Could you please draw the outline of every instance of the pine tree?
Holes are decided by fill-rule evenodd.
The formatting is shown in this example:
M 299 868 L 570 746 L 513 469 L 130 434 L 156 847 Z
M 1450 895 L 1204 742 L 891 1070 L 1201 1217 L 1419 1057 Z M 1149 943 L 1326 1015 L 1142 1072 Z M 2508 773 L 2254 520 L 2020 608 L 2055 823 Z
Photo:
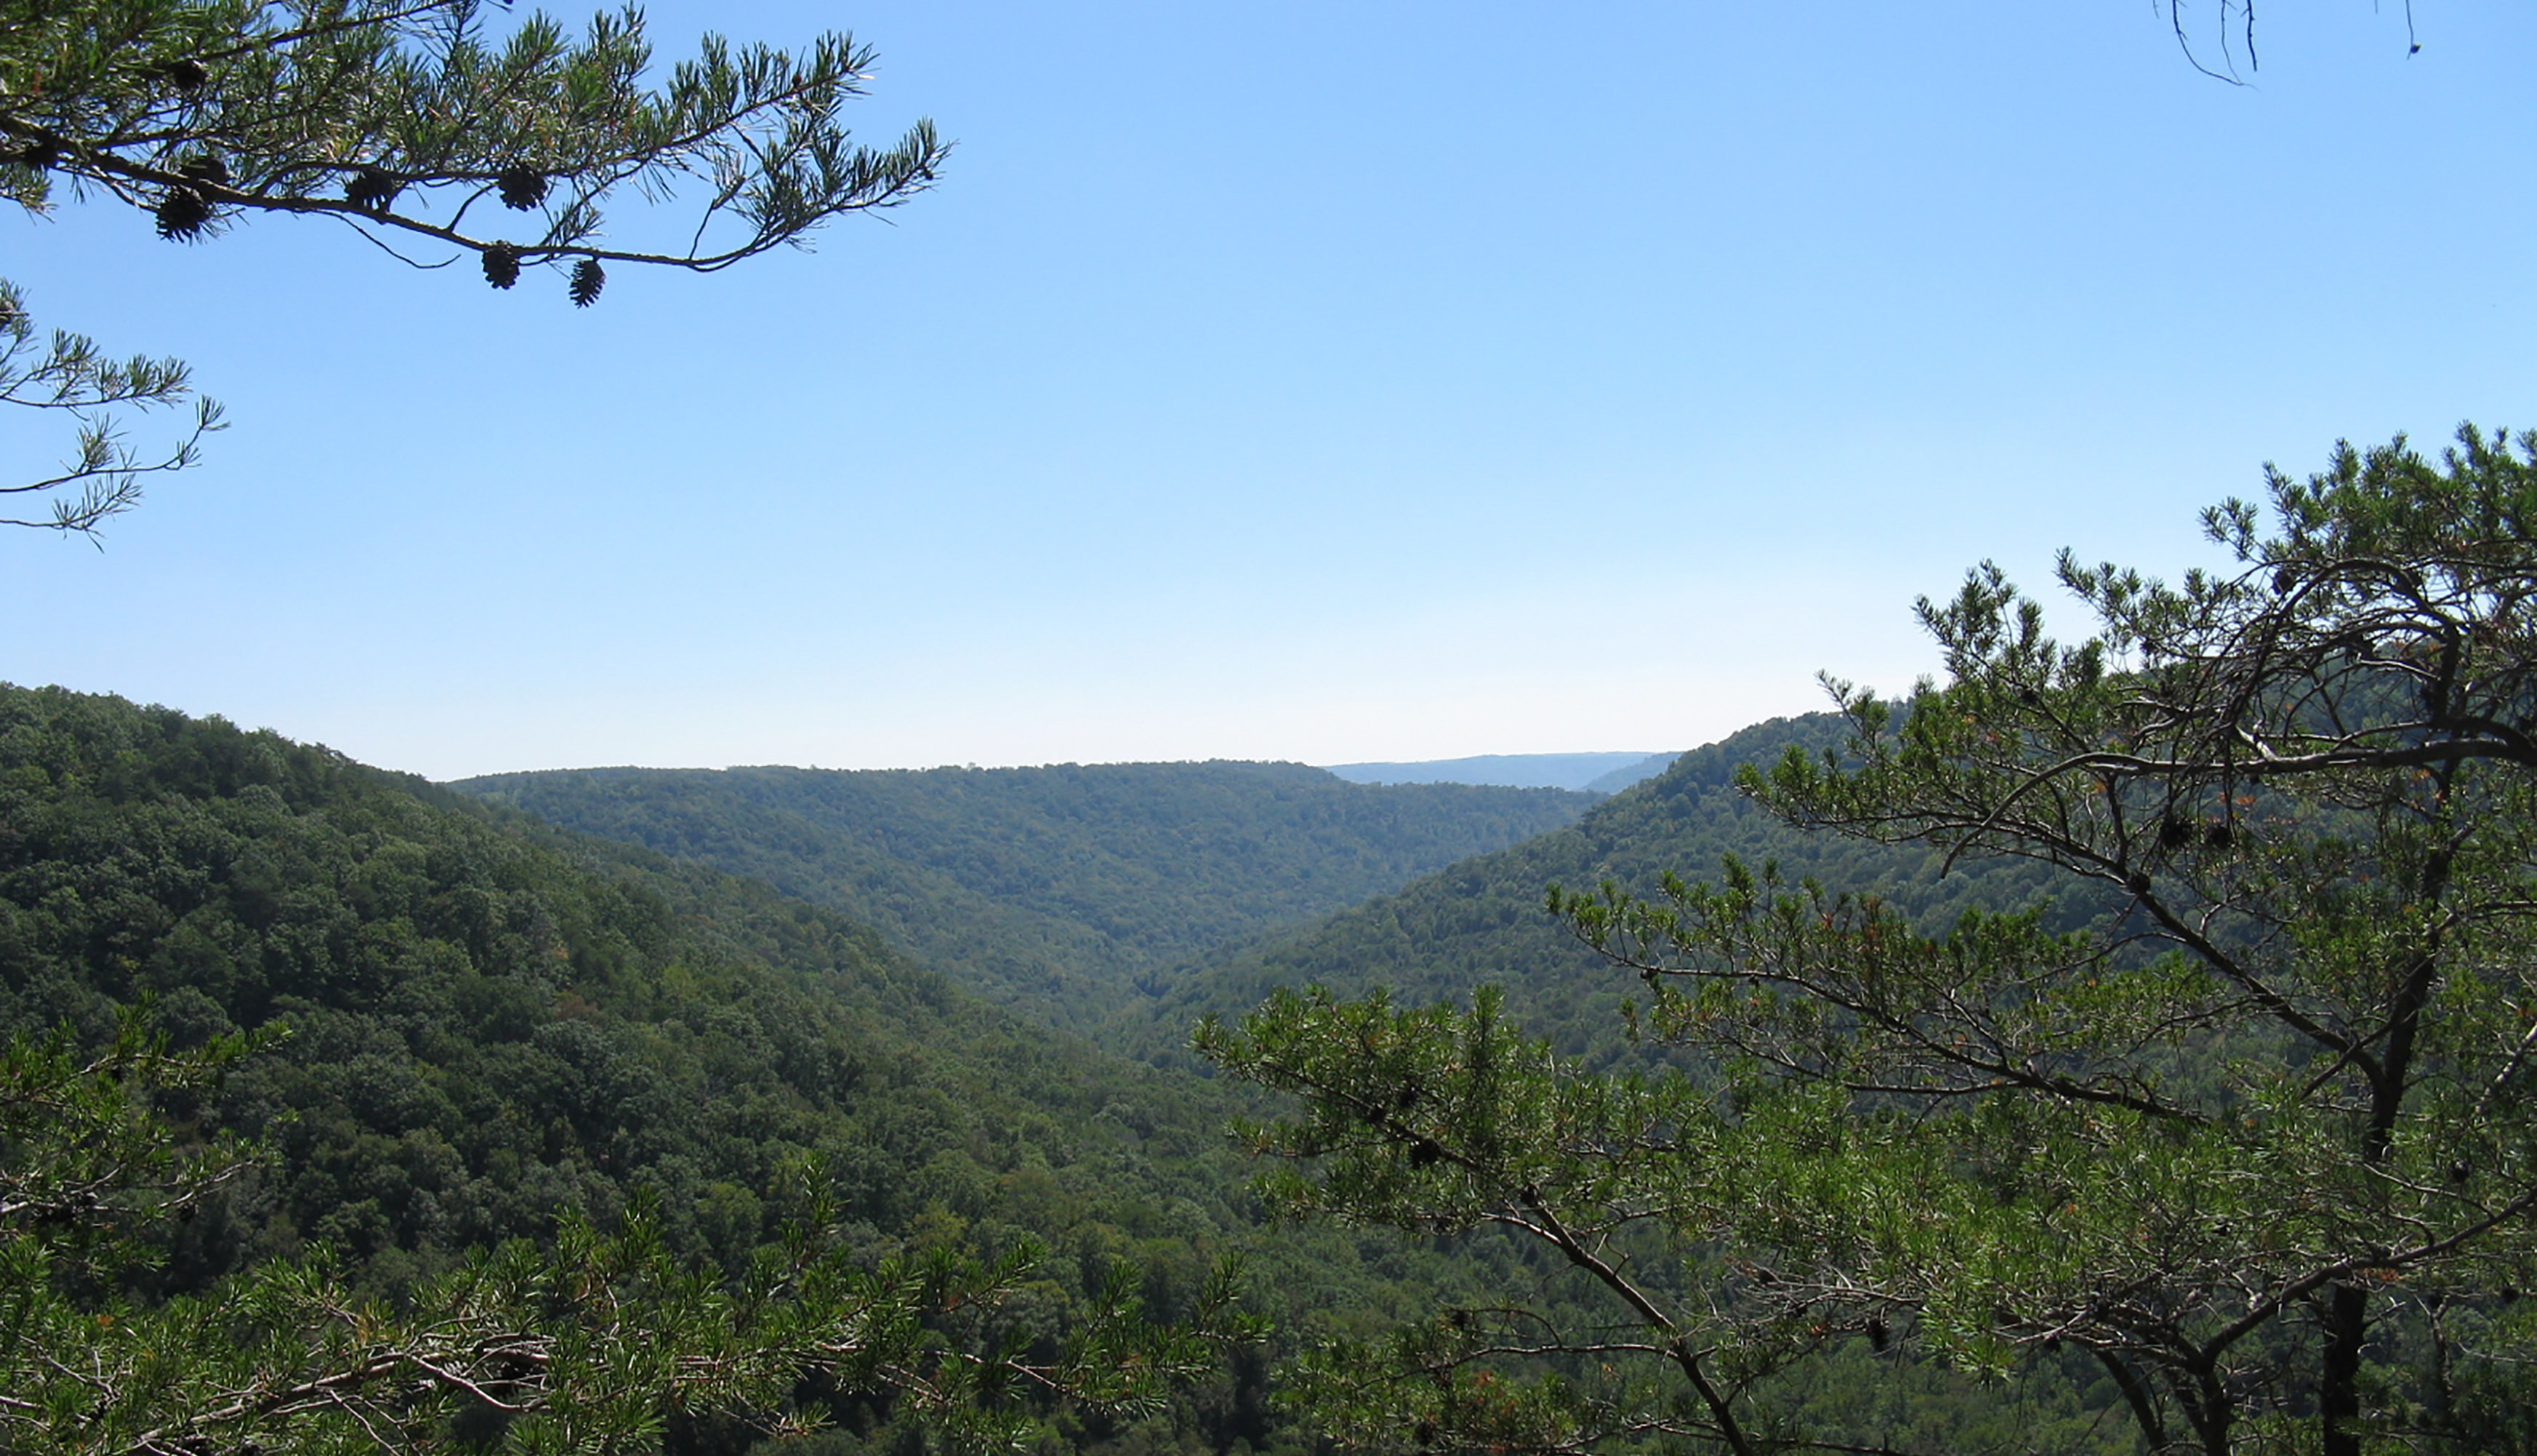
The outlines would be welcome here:
M 556 269 L 572 303 L 595 302 L 606 265 L 651 265 L 711 272 L 804 237 L 837 216 L 897 206 L 932 185 L 947 149 L 925 121 L 882 149 L 856 145 L 842 119 L 843 103 L 862 95 L 874 52 L 843 34 L 822 35 L 798 54 L 710 37 L 655 84 L 640 11 L 595 17 L 578 40 L 542 13 L 513 18 L 471 0 L 86 0 L 68 5 L 13 6 L 0 27 L 0 195 L 36 214 L 68 192 L 133 206 L 169 241 L 205 242 L 258 214 L 329 219 L 418 265 L 476 253 L 491 286 L 510 289 L 523 267 Z M 77 333 L 36 334 L 18 289 L 0 280 L 0 402 L 62 412 L 75 421 L 78 444 L 61 470 L 0 491 L 50 509 L 1 522 L 85 533 L 137 502 L 145 478 L 189 467 L 220 416 L 175 360 L 111 360 Z M 627 192 L 654 200 L 687 191 L 691 199 L 651 247 L 608 242 L 609 208 Z M 124 444 L 120 420 L 132 410 L 190 406 L 192 425 L 166 454 L 145 457 Z
M 1790 822 L 1863 839 L 2040 862 L 2096 923 L 2063 932 L 2043 905 L 1921 927 L 1904 907 L 1729 861 L 1720 882 L 1550 895 L 1572 930 L 1648 988 L 1634 1027 L 1671 1060 L 1641 1076 L 1592 1075 L 1499 1026 L 1494 1002 L 1418 1012 L 1287 995 L 1200 1045 L 1234 1074 L 1303 1097 L 1301 1116 L 1257 1131 L 1262 1150 L 1299 1161 L 1273 1187 L 1293 1208 L 1429 1231 L 1493 1224 L 1547 1245 L 1615 1303 L 1628 1337 L 1477 1320 L 1326 1357 L 1313 1387 L 1359 1430 L 1459 1432 L 1465 1442 L 1568 1448 L 1668 1430 L 1750 1453 L 1790 1437 L 1796 1365 L 1857 1342 L 1996 1376 L 2082 1360 L 2100 1369 L 2152 1450 L 2488 1450 L 2525 1446 L 2537 1250 L 2537 438 L 2466 430 L 2439 461 L 2405 447 L 2337 448 L 2329 469 L 2304 481 L 2269 471 L 2270 511 L 2233 499 L 2204 518 L 2235 565 L 2169 583 L 2064 555 L 2058 576 L 2097 622 L 2075 644 L 2047 635 L 2043 608 L 1984 565 L 1953 600 L 1920 604 L 1948 672 L 1898 706 L 1864 689 L 1830 683 L 1852 732 L 1842 748 L 1745 771 L 1745 791 Z M 1477 1404 L 1466 1388 L 1472 1363 L 1523 1350 L 1573 1357 L 1566 1371 Z M 1573 1358 L 1601 1351 L 1602 1379 L 1583 1378 Z

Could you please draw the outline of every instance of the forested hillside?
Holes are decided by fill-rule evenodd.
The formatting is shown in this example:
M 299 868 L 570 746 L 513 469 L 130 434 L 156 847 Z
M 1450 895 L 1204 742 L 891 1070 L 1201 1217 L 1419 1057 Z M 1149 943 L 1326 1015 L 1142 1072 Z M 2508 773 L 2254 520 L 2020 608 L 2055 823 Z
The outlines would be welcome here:
M 939 1244 L 990 1254 L 1028 1232 L 1051 1245 L 1027 1299 L 1045 1329 L 1065 1330 L 1118 1258 L 1137 1260 L 1156 1312 L 1184 1305 L 1216 1253 L 1249 1246 L 1265 1298 L 1291 1340 L 1401 1305 L 1403 1279 L 1426 1296 L 1464 1278 L 1446 1260 L 1355 1234 L 1261 1240 L 1207 1091 L 1040 1030 L 974 1000 L 841 915 L 701 867 L 576 835 L 304 745 L 111 698 L 0 687 L 0 1034 L 67 1026 L 87 1046 L 110 1039 L 118 1009 L 141 1005 L 179 1048 L 243 1027 L 280 1036 L 209 1093 L 166 1108 L 190 1141 L 232 1132 L 270 1147 L 271 1165 L 163 1232 L 168 1261 L 133 1274 L 143 1294 L 191 1291 L 260 1262 L 331 1249 L 359 1288 L 391 1297 L 496 1239 L 550 1239 L 564 1210 L 611 1221 L 639 1190 L 656 1196 L 669 1240 L 682 1254 L 735 1269 L 775 1232 L 804 1166 L 823 1161 L 848 1234 L 868 1259 Z M 1137 1428 L 1140 1450 L 1272 1444 L 1261 1352 Z M 1051 1424 L 1049 1438 L 1095 1445 L 1129 1430 Z
M 1361 786 L 1296 763 L 1212 762 L 846 771 L 768 767 L 705 770 L 592 769 L 486 776 L 450 786 L 582 832 L 627 841 L 761 881 L 873 925 L 910 955 L 990 998 L 1066 1027 L 1101 1026 L 1127 999 L 1163 990 L 1162 974 L 1209 951 L 1344 908 L 1471 855 L 1507 846 L 1571 823 L 1597 801 L 1588 793 L 1450 784 Z
M 2407 445 L 2336 446 L 2329 468 L 2303 479 L 2268 470 L 2269 508 L 2233 498 L 2202 517 L 2234 564 L 2167 580 L 2063 554 L 2055 575 L 2093 629 L 2052 636 L 2046 608 L 1988 563 L 1917 612 L 1947 666 L 1900 704 L 1841 684 L 1838 720 L 1772 725 L 1706 752 L 1545 841 L 1466 864 L 1319 930 L 1184 980 L 1164 1020 L 1265 998 L 1239 1020 L 1207 1018 L 1194 1047 L 1223 1073 L 1293 1099 L 1256 1138 L 1287 1213 L 1428 1232 L 1513 1228 L 1575 1268 L 1628 1336 L 1518 1305 L 1331 1353 L 1307 1374 L 1318 1422 L 1361 1439 L 1576 1450 L 1666 1432 L 1747 1456 L 1785 1447 L 1753 1433 L 1812 1393 L 1773 1386 L 1820 1357 L 1895 1355 L 2075 1384 L 2090 1437 L 2144 1451 L 2487 1452 L 2531 1450 L 2532 1266 L 2527 908 L 2537 901 L 2528 526 L 2537 516 L 2537 439 L 2465 427 L 2436 459 Z M 1547 879 L 1546 912 L 1605 962 L 1553 960 L 1519 907 Z M 1593 988 L 1628 986 L 1627 1043 L 1598 1039 Z M 1816 1449 L 1895 1450 L 1863 1436 L 1806 1441 Z M 2069 1427 L 2032 1449 L 2076 1449 Z
M 1886 847 L 1797 830 L 1754 807 L 1732 782 L 1739 764 L 1774 762 L 1793 745 L 1817 753 L 1839 741 L 1839 719 L 1828 713 L 1763 723 L 1680 757 L 1666 771 L 1600 804 L 1576 823 L 1514 846 L 1468 859 L 1300 931 L 1233 948 L 1167 980 L 1119 1022 L 1123 1038 L 1159 1060 L 1177 1060 L 1190 1026 L 1205 1014 L 1239 1016 L 1277 987 L 1321 984 L 1346 995 L 1387 988 L 1405 1005 L 1465 996 L 1482 984 L 1503 984 L 1515 1019 L 1570 1055 L 1606 1055 L 1619 1045 L 1619 1004 L 1636 985 L 1576 942 L 1543 908 L 1548 886 L 1588 891 L 1607 880 L 1644 894 L 1669 870 L 1691 879 L 1714 878 L 1729 853 L 1757 866 L 1776 861 L 1790 879 L 1811 876 L 1845 890 L 1894 898 L 1936 926 L 1969 906 L 2024 903 L 2046 885 L 2015 860 L 1961 862 L 1942 877 L 1939 856 L 1921 846 Z M 2061 916 L 2076 920 L 2104 907 L 2072 905 Z
M 1785 858 L 1806 846 L 1744 810 L 1726 780 L 1735 761 L 1825 733 L 1813 720 L 1770 725 L 1689 757 L 1662 780 L 1529 844 L 1475 859 L 1134 1008 L 1135 1031 L 1172 1067 L 1125 1062 L 983 1005 L 841 915 L 698 864 L 560 830 L 516 812 L 226 723 L 54 691 L 0 691 L 0 1029 L 36 1030 L 63 1020 L 93 1045 L 135 1004 L 183 1046 L 241 1027 L 281 1033 L 211 1095 L 170 1108 L 189 1139 L 232 1133 L 270 1146 L 271 1165 L 163 1233 L 168 1260 L 128 1276 L 145 1298 L 203 1290 L 254 1267 L 330 1250 L 361 1288 L 391 1299 L 454 1265 L 469 1246 L 550 1237 L 566 1210 L 606 1221 L 650 1195 L 679 1253 L 734 1270 L 779 1234 L 806 1167 L 823 1166 L 860 1258 L 943 1246 L 988 1256 L 1029 1235 L 1049 1243 L 1022 1308 L 1055 1334 L 1083 1322 L 1107 1271 L 1131 1259 L 1157 1317 L 1187 1308 L 1216 1255 L 1242 1252 L 1275 1336 L 1137 1423 L 1098 1421 L 1044 1402 L 1035 1418 L 1047 1450 L 1301 1451 L 1314 1435 L 1276 1414 L 1272 1371 L 1444 1311 L 1520 1305 L 1582 1328 L 1603 1317 L 1539 1252 L 1501 1236 L 1450 1243 L 1356 1226 L 1265 1224 L 1224 1125 L 1251 1092 L 1180 1075 L 1189 1026 L 1209 1001 L 1239 1010 L 1271 983 L 1394 984 L 1414 1000 L 1505 980 L 1559 1037 L 1609 1056 L 1620 1044 L 1606 973 L 1554 934 L 1536 909 L 1542 884 L 1700 861 L 1726 849 Z M 2003 1403 L 1937 1369 L 1849 1352 L 1782 1387 L 1831 1428 L 1907 1420 L 1941 1444 L 2091 1429 L 2112 1395 L 2057 1371 L 2036 1373 Z M 859 1453 L 904 1432 L 888 1403 L 846 1398 L 826 1448 Z M 692 1450 L 729 1449 L 746 1431 L 683 1436 Z M 1900 888 L 1928 867 L 1900 861 L 1880 872 Z
M 1042 1441 L 1078 1449 L 1296 1450 L 1309 1433 L 1281 1423 L 1268 1401 L 1273 1362 L 1441 1308 L 1479 1307 L 1517 1292 L 1561 1318 L 1592 1319 L 1544 1261 L 1502 1239 L 1451 1246 L 1363 1228 L 1261 1224 L 1243 1161 L 1220 1135 L 1240 1090 L 1116 1059 L 985 1007 L 843 916 L 699 865 L 589 837 L 280 738 L 106 697 L 0 690 L 0 1029 L 33 1032 L 63 1022 L 94 1045 L 136 1004 L 181 1047 L 243 1027 L 280 1035 L 210 1094 L 169 1107 L 189 1140 L 231 1132 L 272 1148 L 271 1164 L 163 1233 L 167 1261 L 128 1275 L 143 1297 L 197 1291 L 270 1261 L 330 1250 L 361 1288 L 391 1299 L 496 1240 L 551 1238 L 565 1210 L 609 1222 L 639 1195 L 653 1196 L 677 1251 L 733 1270 L 777 1233 L 804 1167 L 822 1164 L 862 1258 L 945 1246 L 988 1255 L 1028 1234 L 1050 1244 L 1025 1300 L 1031 1318 L 1059 1333 L 1080 1319 L 1114 1262 L 1133 1259 L 1158 1316 L 1186 1307 L 1216 1254 L 1242 1251 L 1276 1337 L 1138 1423 L 1114 1424 L 1042 1407 Z M 1362 953 L 1364 977 L 1440 995 L 1484 972 L 1528 986 L 1545 1009 L 1581 966 L 1532 915 L 1539 880 L 1588 861 L 1622 871 L 1705 846 L 1774 844 L 1723 790 L 1725 765 L 1809 725 L 1781 725 L 1693 757 L 1663 784 L 1544 840 L 1467 864 L 1276 951 L 1221 969 L 1205 990 L 1228 1000 L 1276 975 L 1335 975 Z M 1833 1410 L 1874 1391 L 1949 1430 L 1987 1417 L 1938 1372 L 1854 1364 L 1824 1372 L 1807 1401 Z M 852 1452 L 894 1429 L 888 1406 L 847 1401 L 829 1447 Z M 2020 1419 L 2065 1419 L 2098 1403 L 2060 1384 L 2020 1396 Z M 1144 1009 L 1144 1035 L 1179 1044 L 1196 998 Z M 1572 1008 L 1562 1034 L 1613 1039 Z

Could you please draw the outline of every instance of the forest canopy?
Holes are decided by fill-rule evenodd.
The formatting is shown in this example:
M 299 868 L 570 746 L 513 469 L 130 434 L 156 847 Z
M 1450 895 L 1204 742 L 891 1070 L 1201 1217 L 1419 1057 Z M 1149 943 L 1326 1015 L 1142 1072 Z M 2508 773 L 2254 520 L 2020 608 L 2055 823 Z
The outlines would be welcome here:
M 1125 1066 L 1015 1024 L 890 953 L 866 929 L 761 888 L 553 830 L 273 735 L 56 690 L 0 689 L 0 1246 L 16 1294 L 0 1308 L 0 1442 L 12 1450 L 190 1451 L 188 1443 L 438 1441 L 489 1408 L 524 1449 L 611 1449 L 683 1420 L 707 1449 L 838 1420 L 869 1433 L 925 1425 L 997 1445 L 1082 1423 L 1200 1418 L 1177 1383 L 1227 1364 L 1205 1334 L 1241 1332 L 1218 1262 L 1242 1217 L 1205 1195 L 1210 1115 Z

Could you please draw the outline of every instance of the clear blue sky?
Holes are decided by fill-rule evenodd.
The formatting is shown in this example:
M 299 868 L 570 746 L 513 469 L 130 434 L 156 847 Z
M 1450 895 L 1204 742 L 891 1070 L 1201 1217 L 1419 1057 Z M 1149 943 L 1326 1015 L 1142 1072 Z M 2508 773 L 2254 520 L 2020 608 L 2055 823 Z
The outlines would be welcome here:
M 2196 76 L 2146 0 L 2051 4 L 1274 4 L 991 6 L 652 5 L 665 59 L 709 25 L 779 42 L 843 26 L 881 48 L 867 135 L 930 114 L 959 145 L 941 188 L 893 217 L 714 278 L 617 271 L 599 307 L 577 313 L 549 278 L 497 295 L 460 268 L 414 274 L 337 230 L 271 219 L 199 248 L 161 243 L 144 216 L 98 205 L 0 221 L 0 271 L 28 288 L 39 320 L 188 359 L 236 423 L 95 550 L 32 534 L 0 537 L 0 673 L 226 715 L 431 776 L 595 763 L 904 765 L 1243 757 L 1330 761 L 1685 746 L 1819 701 L 1818 668 L 1900 689 L 1930 664 L 1908 608 L 1988 556 L 2039 587 L 2058 546 L 2171 570 L 2200 557 L 2193 511 L 2258 486 L 2262 461 L 2312 469 L 2337 437 L 2442 439 L 2458 421 L 2537 425 L 2535 8 L 2421 0 L 2422 53 L 2407 58 L 2403 7 L 2354 1 L 2262 10 L 2255 86 Z M 20 473 L 49 444 L 7 423 Z

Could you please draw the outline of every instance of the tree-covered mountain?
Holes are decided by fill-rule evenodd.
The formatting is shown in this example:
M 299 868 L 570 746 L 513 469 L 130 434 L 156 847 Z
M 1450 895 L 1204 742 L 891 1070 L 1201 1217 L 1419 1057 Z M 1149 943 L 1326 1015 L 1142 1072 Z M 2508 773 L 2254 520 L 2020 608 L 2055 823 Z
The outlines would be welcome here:
M 232 1133 L 270 1148 L 270 1164 L 156 1234 L 168 1257 L 126 1274 L 139 1299 L 207 1289 L 242 1270 L 326 1249 L 359 1289 L 390 1298 L 454 1266 L 469 1246 L 550 1238 L 567 1209 L 606 1223 L 640 1193 L 655 1198 L 668 1242 L 683 1256 L 737 1269 L 780 1230 L 807 1168 L 820 1166 L 856 1252 L 873 1260 L 943 1244 L 988 1255 L 1031 1234 L 1050 1247 L 1022 1295 L 1028 1319 L 1058 1332 L 1081 1315 L 1116 1259 L 1136 1260 L 1154 1310 L 1185 1304 L 1216 1252 L 1251 1247 L 1264 1299 L 1293 1339 L 1344 1324 L 1470 1278 L 1438 1256 L 1352 1234 L 1261 1240 L 1223 1127 L 1222 1092 L 1105 1054 L 982 1004 L 840 914 L 694 864 L 584 836 L 269 734 L 105 697 L 0 687 L 0 1038 L 66 1026 L 78 1045 L 110 1043 L 120 1014 L 136 1006 L 180 1048 L 242 1028 L 278 1038 L 213 1088 L 158 1109 L 189 1143 Z M 1278 1443 L 1263 1400 L 1266 1357 L 1249 1357 L 1134 1431 L 1137 1448 L 1201 1450 Z M 1047 1440 L 1085 1446 L 1132 1435 L 1050 1410 Z
M 1950 920 L 1966 906 L 2023 903 L 2043 883 L 2013 861 L 1988 860 L 1945 866 L 1941 856 L 1919 846 L 1886 847 L 1798 831 L 1755 808 L 1733 785 L 1738 765 L 1774 761 L 1792 747 L 1816 754 L 1839 742 L 1839 717 L 1826 713 L 1766 722 L 1679 757 L 1665 771 L 1599 804 L 1575 823 L 1507 848 L 1469 858 L 1303 929 L 1232 947 L 1154 984 L 1152 995 L 1123 1011 L 1116 1026 L 1123 1044 L 1174 1061 L 1190 1029 L 1203 1015 L 1239 1016 L 1277 988 L 1320 984 L 1345 995 L 1386 988 L 1406 1005 L 1464 997 L 1485 983 L 1505 986 L 1511 1016 L 1569 1055 L 1616 1049 L 1619 1006 L 1635 985 L 1576 942 L 1543 907 L 1548 886 L 1588 891 L 1608 880 L 1646 893 L 1670 870 L 1691 879 L 1714 878 L 1726 855 L 1910 905 L 1932 925 Z M 2080 917 L 2102 907 L 2072 907 L 2064 913 Z
M 322 1237 L 392 1272 L 466 1243 L 537 1230 L 560 1204 L 611 1209 L 635 1182 L 650 1183 L 712 1225 L 678 1230 L 700 1249 L 753 1241 L 765 1213 L 754 1194 L 786 1160 L 823 1155 L 875 1228 L 897 1228 L 934 1211 L 973 1216 L 1023 1150 L 1053 1170 L 1089 1158 L 1122 1174 L 1120 1196 L 1165 1203 L 1168 1168 L 1203 1152 L 1204 1117 L 1082 1046 L 1050 1037 L 973 1000 L 844 917 L 700 867 L 556 830 L 279 737 L 109 698 L 0 690 L 0 1026 L 107 1032 L 113 1007 L 146 998 L 180 1044 L 237 1028 L 286 1027 L 283 1048 L 235 1074 L 209 1116 L 279 1144 L 285 1173 L 227 1224 L 190 1233 L 206 1272 Z M 1191 1138 L 1145 1145 L 1158 1110 Z
M 1467 856 L 1507 846 L 1572 823 L 1597 801 L 1587 793 L 1453 784 L 1362 786 L 1297 763 L 1210 762 L 857 771 L 765 767 L 705 770 L 590 769 L 492 775 L 449 786 L 577 831 L 637 844 L 766 883 L 874 926 L 902 950 L 993 1000 L 1075 1029 L 1098 1026 L 1124 1002 L 1162 989 L 1161 974 L 1210 951 L 1353 905 Z
M 1561 1291 L 1559 1266 L 1501 1238 L 1455 1246 L 1367 1228 L 1265 1226 L 1222 1128 L 1244 1090 L 1120 1060 L 983 1005 L 843 915 L 695 863 L 561 830 L 510 810 L 228 724 L 66 692 L 0 689 L 0 1033 L 67 1025 L 95 1044 L 136 1004 L 182 1046 L 240 1027 L 282 1034 L 217 1089 L 163 1108 L 189 1140 L 233 1132 L 273 1148 L 270 1166 L 163 1234 L 170 1258 L 131 1277 L 137 1298 L 183 1292 L 319 1249 L 335 1250 L 360 1287 L 390 1298 L 453 1265 L 468 1245 L 551 1237 L 561 1210 L 608 1220 L 641 1193 L 655 1198 L 669 1240 L 687 1257 L 734 1268 L 777 1233 L 806 1167 L 821 1167 L 864 1258 L 947 1244 L 985 1255 L 1031 1234 L 1050 1245 L 1018 1312 L 1058 1332 L 1084 1318 L 1104 1272 L 1123 1256 L 1139 1265 L 1153 1310 L 1184 1308 L 1217 1252 L 1245 1250 L 1277 1339 L 1134 1424 L 1042 1412 L 1042 1448 L 1182 1451 L 1299 1450 L 1312 1433 L 1282 1423 L 1268 1400 L 1275 1358 L 1383 1334 L 1422 1310 L 1486 1307 L 1519 1296 L 1565 1321 L 1595 1317 Z M 1143 997 L 1136 1026 L 1150 1045 L 1179 1047 L 1206 997 L 1238 1010 L 1270 978 L 1396 984 L 1420 997 L 1505 979 L 1564 1036 L 1612 1042 L 1608 993 L 1584 994 L 1579 956 L 1536 918 L 1540 884 L 1778 844 L 1738 808 L 1724 775 L 1742 757 L 1820 730 L 1801 720 L 1719 745 L 1568 829 L 1472 861 L 1271 949 L 1215 966 L 1183 997 Z M 1934 1372 L 1858 1359 L 1827 1368 L 1808 1400 L 1917 1410 L 1957 1433 L 1991 1410 Z M 827 1450 L 876 1451 L 894 1429 L 886 1404 L 848 1403 Z M 2038 1396 L 2058 1422 L 2101 1403 L 2059 1386 Z
M 1588 792 L 1615 794 L 1663 772 L 1680 755 L 1672 753 L 1660 753 L 1619 764 L 1592 778 L 1582 786 Z

